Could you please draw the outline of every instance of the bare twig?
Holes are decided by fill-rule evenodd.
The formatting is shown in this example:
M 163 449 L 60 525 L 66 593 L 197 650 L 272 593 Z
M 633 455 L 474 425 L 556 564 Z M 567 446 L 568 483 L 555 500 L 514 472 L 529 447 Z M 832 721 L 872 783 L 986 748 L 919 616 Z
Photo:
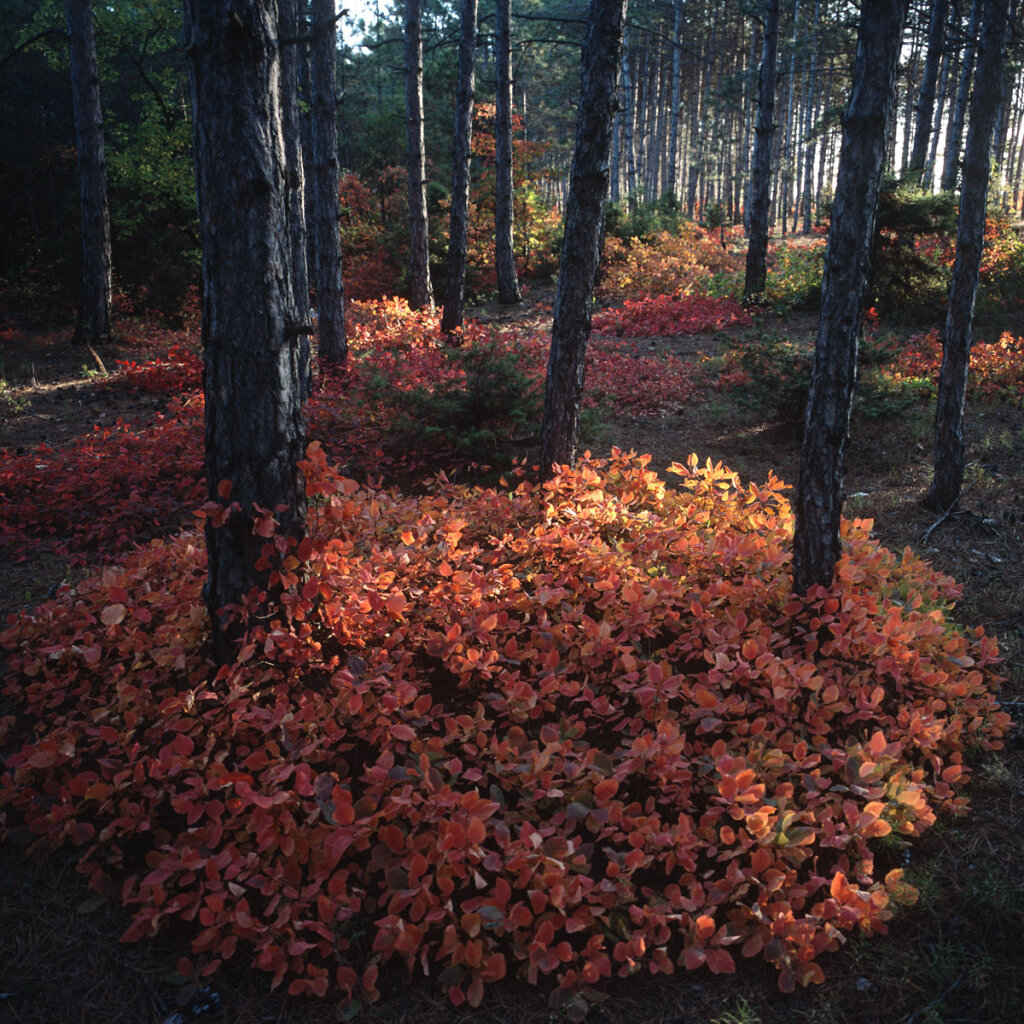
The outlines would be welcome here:
M 973 484 L 973 482 L 963 489 L 960 496 L 946 509 L 942 511 L 940 516 L 923 534 L 921 543 L 926 544 L 934 530 L 947 520 L 962 514 L 964 510 L 958 508 L 959 501 L 967 492 Z

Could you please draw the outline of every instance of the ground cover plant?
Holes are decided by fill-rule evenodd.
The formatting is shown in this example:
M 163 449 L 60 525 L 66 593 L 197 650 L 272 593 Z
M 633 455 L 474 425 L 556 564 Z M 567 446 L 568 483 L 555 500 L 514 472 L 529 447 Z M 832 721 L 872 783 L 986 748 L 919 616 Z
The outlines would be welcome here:
M 631 242 L 629 258 L 666 281 L 664 293 L 607 292 L 587 361 L 587 403 L 616 443 L 655 453 L 650 466 L 619 453 L 539 489 L 514 472 L 482 474 L 476 461 L 535 460 L 529 415 L 486 422 L 491 369 L 499 370 L 512 413 L 542 383 L 551 317 L 542 283 L 521 310 L 488 305 L 468 319 L 458 350 L 440 343 L 436 317 L 393 299 L 350 304 L 348 371 L 317 375 L 309 409 L 312 528 L 309 541 L 284 553 L 288 614 L 277 623 L 254 601 L 252 650 L 237 671 L 218 677 L 204 660 L 201 535 L 188 532 L 202 498 L 200 360 L 195 330 L 136 320 L 113 351 L 65 354 L 59 331 L 32 350 L 24 321 L 6 322 L 0 468 L 7 605 L 57 596 L 10 622 L 1 708 L 6 837 L 0 887 L 0 989 L 24 1020 L 141 1018 L 214 986 L 230 1020 L 336 1019 L 338 995 L 367 1020 L 476 1021 L 470 1002 L 514 1019 L 626 1021 L 874 1022 L 881 1004 L 897 1019 L 1016 1021 L 1022 992 L 1012 951 L 1021 926 L 1018 750 L 990 753 L 1009 713 L 1018 714 L 1021 673 L 1020 341 L 980 322 L 968 406 L 971 455 L 966 508 L 940 523 L 915 504 L 928 472 L 938 334 L 870 322 L 848 479 L 848 509 L 878 523 L 849 522 L 844 573 L 832 595 L 798 608 L 786 595 L 787 493 L 777 481 L 744 486 L 724 469 L 685 463 L 690 448 L 722 455 L 749 480 L 796 473 L 794 433 L 740 400 L 752 390 L 740 357 L 761 359 L 764 395 L 780 395 L 784 362 L 765 357 L 762 341 L 773 336 L 806 359 L 813 318 L 753 309 L 757 329 L 721 322 L 734 252 L 694 231 L 700 275 L 720 290 L 679 291 L 656 248 Z M 991 270 L 1004 283 L 1017 271 L 1012 240 L 1000 235 Z M 83 852 L 98 895 L 83 899 L 68 877 Z M 943 570 L 881 550 L 879 537 L 895 552 L 910 544 Z M 121 949 L 113 939 L 124 931 L 153 940 Z M 61 366 L 69 377 L 53 393 L 40 386 Z M 51 978 L 79 993 L 71 1010 Z M 289 547 L 265 519 L 268 545 Z M 659 481 L 648 470 L 685 461 Z M 29 995 L 19 978 L 46 979 Z M 91 959 L 108 938 L 109 962 Z
M 964 810 L 965 753 L 996 747 L 1009 721 L 992 697 L 996 645 L 980 631 L 969 635 L 945 617 L 957 587 L 908 552 L 896 557 L 870 539 L 867 523 L 849 522 L 837 583 L 800 602 L 789 593 L 787 544 L 792 520 L 780 480 L 745 487 L 722 466 L 674 465 L 682 488 L 669 490 L 643 459 L 622 454 L 566 472 L 549 484 L 466 490 L 441 481 L 419 499 L 366 488 L 336 473 L 315 444 L 304 467 L 315 513 L 308 536 L 297 545 L 263 522 L 269 560 L 280 554 L 286 613 L 274 619 L 258 594 L 246 610 L 252 627 L 236 666 L 216 672 L 205 659 L 201 545 L 190 534 L 144 547 L 124 562 L 19 618 L 2 638 L 12 660 L 2 741 L 9 752 L 0 793 L 6 830 L 27 829 L 42 846 L 76 845 L 93 887 L 118 893 L 136 915 L 126 937 L 139 939 L 175 922 L 191 923 L 193 956 L 178 969 L 207 977 L 232 956 L 247 956 L 291 991 L 375 999 L 382 968 L 402 967 L 438 976 L 453 1002 L 480 1003 L 485 986 L 509 974 L 553 986 L 552 1004 L 582 1017 L 591 987 L 611 976 L 701 968 L 731 974 L 739 957 L 762 957 L 777 967 L 782 990 L 823 980 L 819 957 L 857 930 L 883 932 L 895 904 L 914 901 L 914 890 L 879 853 L 875 839 L 921 835 L 938 813 Z

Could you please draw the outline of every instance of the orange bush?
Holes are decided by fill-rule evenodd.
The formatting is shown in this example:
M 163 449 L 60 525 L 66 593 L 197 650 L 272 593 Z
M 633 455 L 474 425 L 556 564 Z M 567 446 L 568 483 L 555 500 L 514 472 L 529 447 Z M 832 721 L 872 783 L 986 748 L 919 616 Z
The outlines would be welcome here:
M 740 273 L 741 266 L 736 255 L 725 250 L 696 225 L 684 224 L 678 235 L 663 231 L 651 245 L 634 238 L 627 244 L 614 236 L 606 237 L 603 258 L 603 275 L 598 287 L 598 294 L 605 299 L 657 295 L 679 297 L 708 291 L 710 279 L 717 275 L 727 276 Z
M 128 940 L 185 921 L 194 956 L 180 968 L 206 976 L 241 954 L 297 993 L 376 996 L 380 967 L 393 962 L 438 976 L 453 1002 L 480 1003 L 485 986 L 509 974 L 554 983 L 553 1005 L 578 1007 L 602 978 L 678 968 L 732 972 L 738 957 L 762 957 L 778 968 L 781 988 L 823 980 L 818 960 L 854 930 L 884 931 L 895 901 L 914 899 L 898 873 L 876 869 L 874 839 L 918 836 L 941 811 L 961 811 L 968 749 L 996 747 L 1008 721 L 991 696 L 996 645 L 980 631 L 968 636 L 944 618 L 957 587 L 908 552 L 896 557 L 869 538 L 867 522 L 846 523 L 837 583 L 801 601 L 789 589 L 791 514 L 778 479 L 746 488 L 722 466 L 673 465 L 682 486 L 669 490 L 643 459 L 617 453 L 540 485 L 463 490 L 441 480 L 419 498 L 367 489 L 335 473 L 314 444 L 303 467 L 312 501 L 308 536 L 299 543 L 277 535 L 269 515 L 256 524 L 284 595 L 285 614 L 274 615 L 259 594 L 248 602 L 249 632 L 235 665 L 217 672 L 206 660 L 202 551 L 193 535 L 154 544 L 15 621 L 2 638 L 11 662 L 0 741 L 8 752 L 0 784 L 3 830 L 25 830 L 40 846 L 76 845 L 92 886 L 119 895 L 135 914 Z
M 999 402 L 1019 406 L 1024 404 L 1024 338 L 1015 338 L 1008 332 L 1004 332 L 996 343 L 976 341 L 971 346 L 968 394 L 974 400 Z M 942 345 L 937 328 L 925 334 L 915 336 L 899 351 L 892 370 L 897 377 L 927 377 L 937 381 L 942 366 Z

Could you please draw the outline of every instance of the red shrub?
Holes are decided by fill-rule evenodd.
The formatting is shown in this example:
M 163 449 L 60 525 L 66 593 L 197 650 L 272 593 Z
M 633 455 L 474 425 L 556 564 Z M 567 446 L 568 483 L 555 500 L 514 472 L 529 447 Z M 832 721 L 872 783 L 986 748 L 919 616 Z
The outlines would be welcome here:
M 125 938 L 149 936 L 171 921 L 188 921 L 200 974 L 241 953 L 297 994 L 339 989 L 374 999 L 379 966 L 395 961 L 438 977 L 454 1002 L 480 1002 L 484 986 L 512 971 L 533 983 L 557 981 L 556 1005 L 610 975 L 700 968 L 731 973 L 737 957 L 761 956 L 778 967 L 781 988 L 823 980 L 817 960 L 854 930 L 884 931 L 894 902 L 915 898 L 898 873 L 876 870 L 873 839 L 921 834 L 939 811 L 961 811 L 966 750 L 995 747 L 1007 721 L 991 695 L 996 647 L 980 630 L 968 637 L 943 617 L 957 587 L 908 552 L 895 556 L 869 539 L 867 522 L 846 523 L 837 583 L 803 601 L 791 595 L 788 562 L 792 520 L 779 480 L 745 488 L 721 466 L 674 465 L 682 488 L 668 489 L 640 458 L 615 455 L 544 484 L 471 491 L 440 482 L 418 499 L 365 489 L 332 471 L 314 445 L 305 468 L 314 514 L 302 543 L 271 537 L 288 612 L 275 616 L 258 594 L 249 601 L 252 627 L 235 666 L 216 672 L 205 660 L 201 547 L 191 535 L 154 545 L 18 620 L 2 638 L 12 661 L 0 741 L 7 750 L 0 800 L 7 829 L 27 827 L 41 845 L 77 844 L 93 886 L 119 891 L 136 916 Z

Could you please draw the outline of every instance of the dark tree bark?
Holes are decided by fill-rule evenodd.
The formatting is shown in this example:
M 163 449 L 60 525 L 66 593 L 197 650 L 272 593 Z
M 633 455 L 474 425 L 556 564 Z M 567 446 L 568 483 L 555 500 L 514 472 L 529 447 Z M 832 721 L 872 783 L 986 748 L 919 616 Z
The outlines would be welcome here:
M 1003 72 L 1008 20 L 1005 0 L 983 0 L 983 21 L 965 151 L 955 259 L 943 340 L 943 359 L 938 388 L 934 474 L 926 503 L 940 512 L 954 508 L 960 497 L 965 467 L 963 424 L 974 309 L 984 238 L 991 141 L 1003 94 Z
M 75 344 L 92 345 L 110 340 L 111 246 L 101 99 L 92 16 L 92 0 L 64 0 L 68 33 L 72 91 L 80 185 L 82 232 L 82 292 L 79 318 L 73 340 Z
M 337 133 L 336 34 L 335 0 L 312 0 L 313 34 L 311 57 L 315 231 L 316 245 L 316 288 L 318 316 L 319 362 L 324 365 L 342 366 L 348 357 L 344 315 L 344 291 L 340 245 L 340 212 Z
M 423 96 L 422 9 L 422 0 L 405 0 L 405 94 L 406 104 L 408 197 L 410 217 L 410 280 L 412 309 L 434 309 L 434 299 L 429 267 L 429 239 L 426 185 Z
M 216 657 L 223 664 L 233 659 L 241 627 L 222 611 L 266 583 L 267 575 L 255 569 L 264 541 L 254 534 L 254 506 L 274 512 L 283 532 L 300 537 L 305 521 L 304 483 L 296 465 L 304 450 L 305 430 L 302 407 L 309 350 L 303 335 L 297 333 L 286 210 L 279 80 L 277 0 L 260 0 L 241 7 L 232 0 L 185 0 L 184 15 L 193 111 L 194 149 L 203 252 L 202 288 L 207 487 L 210 500 L 222 501 L 221 481 L 230 481 L 230 499 L 238 506 L 219 527 L 206 519 L 209 566 L 205 591 Z
M 305 209 L 305 176 L 298 102 L 300 64 L 303 58 L 302 48 L 298 45 L 288 45 L 281 48 L 281 94 L 282 126 L 285 149 L 286 183 L 285 206 L 288 221 L 294 298 L 296 303 L 296 315 L 301 324 L 309 321 L 309 284 L 307 262 L 307 231 Z M 289 38 L 300 37 L 299 0 L 279 0 L 280 30 L 281 37 Z
M 769 229 L 770 195 L 772 173 L 771 160 L 775 128 L 774 111 L 779 30 L 779 0 L 769 0 L 765 10 L 764 33 L 759 78 L 758 111 L 755 132 L 754 152 L 752 157 L 748 227 L 749 234 L 744 287 L 744 296 L 749 299 L 764 292 L 766 284 L 766 258 Z
M 578 424 L 584 381 L 586 348 L 591 328 L 591 309 L 609 181 L 609 154 L 627 0 L 591 0 L 582 67 L 582 82 L 553 325 L 541 433 L 541 472 L 550 476 L 556 464 L 573 464 L 576 457 Z
M 956 188 L 959 171 L 960 148 L 971 85 L 975 56 L 978 26 L 983 0 L 974 0 L 972 7 L 966 48 L 964 52 L 955 104 L 947 135 L 945 153 L 940 185 L 942 191 L 952 191 Z
M 851 94 L 845 117 L 837 184 L 825 258 L 821 309 L 803 443 L 796 506 L 793 573 L 795 592 L 802 594 L 815 584 L 830 585 L 840 553 L 839 535 L 844 470 L 857 365 L 857 353 L 882 172 L 886 153 L 886 127 L 893 108 L 895 79 L 908 0 L 863 0 Z
M 916 108 L 916 121 L 913 147 L 909 162 L 908 173 L 920 177 L 923 173 L 927 159 L 944 41 L 948 0 L 934 0 L 931 7 L 927 43 L 927 49 L 921 85 Z
M 461 25 L 453 136 L 453 172 L 451 196 L 448 258 L 441 331 L 450 337 L 462 326 L 464 315 L 464 290 L 467 258 L 473 102 L 475 79 L 474 65 L 477 28 L 477 0 L 461 0 Z
M 512 84 L 510 18 L 511 0 L 496 0 L 495 13 L 495 46 L 497 71 L 495 143 L 496 185 L 495 210 L 495 253 L 499 301 L 505 304 L 514 304 L 521 301 L 513 248 L 513 211 Z

